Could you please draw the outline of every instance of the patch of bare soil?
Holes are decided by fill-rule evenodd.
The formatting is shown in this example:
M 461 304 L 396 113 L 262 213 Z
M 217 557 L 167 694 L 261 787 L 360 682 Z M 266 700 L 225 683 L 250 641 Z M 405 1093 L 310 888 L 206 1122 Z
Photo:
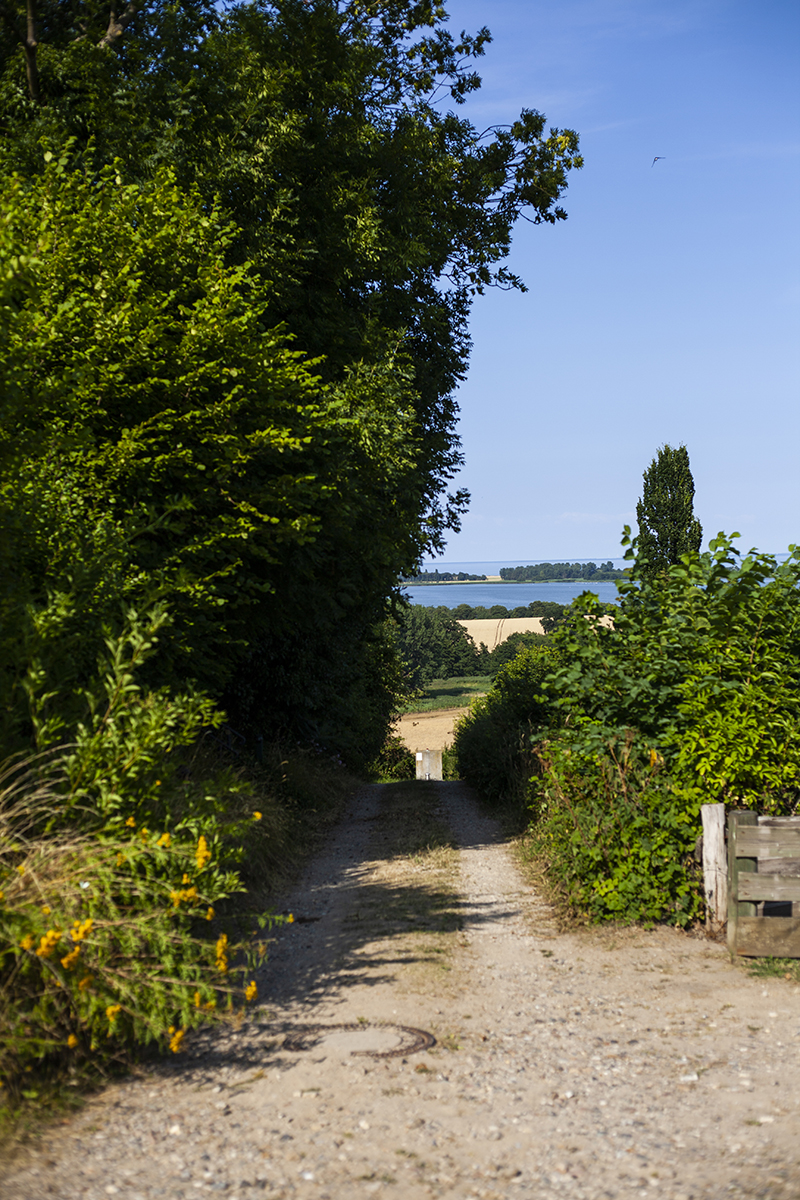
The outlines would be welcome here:
M 595 1200 L 639 1196 L 686 1200 L 738 1197 L 798 1200 L 800 1185 L 800 988 L 785 981 L 750 979 L 718 945 L 668 929 L 560 933 L 549 908 L 520 874 L 499 832 L 460 783 L 371 786 L 360 795 L 336 835 L 285 902 L 299 919 L 280 931 L 259 983 L 264 1006 L 248 1022 L 187 1037 L 187 1051 L 144 1076 L 112 1087 L 5 1173 L 3 1200 L 38 1200 L 42 1197 L 186 1200 L 207 1193 L 243 1200 L 257 1196 L 338 1200 L 375 1196 L 414 1200 L 427 1196 Z M 421 1050 L 416 1030 L 434 1034 L 437 1045 Z

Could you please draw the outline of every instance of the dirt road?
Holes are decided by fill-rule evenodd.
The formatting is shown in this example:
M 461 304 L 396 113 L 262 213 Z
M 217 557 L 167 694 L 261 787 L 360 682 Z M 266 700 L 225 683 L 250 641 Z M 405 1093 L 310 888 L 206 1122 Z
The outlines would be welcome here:
M 783 980 L 755 980 L 730 963 L 722 947 L 671 930 L 558 932 L 549 910 L 521 875 L 497 830 L 459 783 L 378 785 L 363 791 L 325 854 L 312 863 L 286 904 L 300 920 L 282 930 L 260 981 L 263 1008 L 240 1027 L 193 1035 L 185 1053 L 146 1075 L 112 1087 L 5 1174 L 3 1200 L 184 1198 L 208 1194 L 239 1200 L 260 1196 L 337 1200 L 374 1196 L 410 1200 L 431 1196 L 594 1200 L 645 1196 L 681 1200 L 739 1197 L 796 1200 L 800 1195 L 800 988 Z M 415 1029 L 434 1034 L 437 1045 L 415 1051 Z M 392 1057 L 352 1054 L 371 1049 Z

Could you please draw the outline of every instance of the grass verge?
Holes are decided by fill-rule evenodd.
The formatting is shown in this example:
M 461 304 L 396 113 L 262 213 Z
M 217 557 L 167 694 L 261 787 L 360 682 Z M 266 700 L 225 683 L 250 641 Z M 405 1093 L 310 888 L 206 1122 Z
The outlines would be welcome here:
M 460 707 L 467 707 L 475 697 L 487 694 L 493 680 L 488 676 L 474 676 L 432 680 L 423 690 L 420 697 L 410 702 L 400 710 L 405 713 L 414 712 L 427 712 Z
M 749 975 L 760 978 L 779 978 L 800 984 L 800 959 L 790 958 L 759 958 L 747 960 L 744 964 Z

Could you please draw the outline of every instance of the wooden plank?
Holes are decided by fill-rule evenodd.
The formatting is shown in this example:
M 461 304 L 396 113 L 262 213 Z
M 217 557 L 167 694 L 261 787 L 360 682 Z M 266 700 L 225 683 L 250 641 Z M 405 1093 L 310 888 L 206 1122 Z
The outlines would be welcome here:
M 738 843 L 745 830 L 757 825 L 757 814 L 749 811 L 733 811 L 728 814 L 728 904 L 727 945 L 732 956 L 737 953 L 738 924 L 741 917 L 755 915 L 755 905 L 751 903 L 740 904 L 738 897 L 738 883 L 741 873 L 755 872 L 758 864 L 756 858 L 744 858 L 740 856 Z
M 737 855 L 744 857 L 800 857 L 800 830 L 776 829 L 772 827 L 750 827 L 740 830 L 737 839 Z
M 789 877 L 796 878 L 800 877 L 800 858 L 776 858 L 772 859 L 759 859 L 759 874 L 764 874 L 783 875 Z
M 738 894 L 739 900 L 767 901 L 800 901 L 800 878 L 791 878 L 768 874 L 744 874 L 739 877 L 738 886 Z
M 724 923 L 727 913 L 727 864 L 725 840 L 725 806 L 721 803 L 701 805 L 701 813 L 703 832 L 703 855 L 704 889 L 706 908 L 706 925 L 709 930 L 716 930 Z
M 758 821 L 759 827 L 774 827 L 779 828 L 783 827 L 794 828 L 800 828 L 800 816 L 784 817 L 759 816 Z
M 758 957 L 783 957 L 800 958 L 800 918 L 762 917 L 749 917 L 739 916 L 736 940 L 736 953 L 743 956 Z

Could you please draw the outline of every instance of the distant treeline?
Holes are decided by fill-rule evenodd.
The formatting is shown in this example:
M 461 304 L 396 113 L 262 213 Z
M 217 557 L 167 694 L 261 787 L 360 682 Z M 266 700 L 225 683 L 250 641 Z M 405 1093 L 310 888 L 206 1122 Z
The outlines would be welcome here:
M 402 577 L 402 582 L 410 584 L 427 583 L 460 582 L 486 581 L 487 577 L 485 574 L 479 575 L 462 572 L 455 573 L 449 572 L 441 572 L 437 570 L 433 572 L 422 572 L 414 576 Z
M 490 652 L 484 643 L 475 643 L 459 621 L 482 619 L 498 620 L 510 617 L 540 617 L 545 633 L 549 633 L 565 620 L 566 606 L 551 602 L 538 601 L 509 611 L 503 606 L 473 607 L 463 604 L 453 609 L 443 606 L 410 605 L 399 617 L 396 628 L 396 642 L 404 667 L 408 687 L 417 688 L 435 678 L 493 675 L 516 656 L 521 650 L 544 642 L 544 635 L 533 632 L 514 632 Z
M 555 602 L 547 601 L 535 601 L 529 604 L 509 609 L 502 605 L 484 606 L 472 606 L 465 604 L 461 604 L 449 611 L 454 619 L 458 621 L 537 617 L 542 619 L 544 629 L 548 630 L 548 623 L 562 618 L 566 606 Z
M 615 568 L 610 560 L 599 566 L 593 562 L 587 563 L 541 563 L 523 566 L 501 568 L 500 573 L 502 581 L 515 582 L 565 581 L 605 581 L 618 579 L 623 577 L 625 571 Z
M 544 635 L 531 632 L 514 634 L 490 652 L 484 643 L 476 645 L 452 610 L 444 606 L 435 607 L 411 605 L 401 614 L 396 627 L 396 645 L 403 665 L 407 686 L 412 690 L 423 686 L 435 678 L 469 677 L 493 675 L 522 649 L 545 642 Z

